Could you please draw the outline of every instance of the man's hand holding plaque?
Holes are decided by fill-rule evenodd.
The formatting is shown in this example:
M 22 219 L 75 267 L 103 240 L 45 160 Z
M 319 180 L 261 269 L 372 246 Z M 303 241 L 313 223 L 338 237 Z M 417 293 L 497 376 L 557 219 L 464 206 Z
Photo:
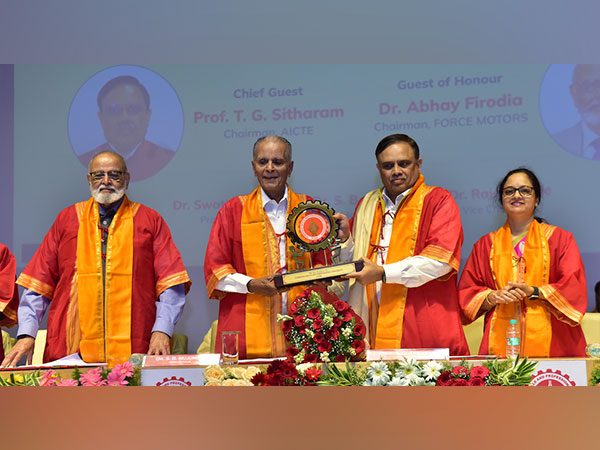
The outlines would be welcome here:
M 287 228 L 290 239 L 296 247 L 290 246 L 293 260 L 300 260 L 293 255 L 301 256 L 305 251 L 313 252 L 331 250 L 332 254 L 332 263 L 337 261 L 336 255 L 339 255 L 339 248 L 338 229 L 345 240 L 349 234 L 349 229 L 340 229 L 335 217 L 335 213 L 328 204 L 317 201 L 309 201 L 300 204 L 292 210 L 288 218 Z M 324 282 L 340 278 L 361 270 L 364 265 L 363 261 L 353 261 L 345 263 L 340 263 L 312 268 L 300 268 L 298 271 L 274 275 L 274 284 L 278 288 L 312 284 L 316 282 Z

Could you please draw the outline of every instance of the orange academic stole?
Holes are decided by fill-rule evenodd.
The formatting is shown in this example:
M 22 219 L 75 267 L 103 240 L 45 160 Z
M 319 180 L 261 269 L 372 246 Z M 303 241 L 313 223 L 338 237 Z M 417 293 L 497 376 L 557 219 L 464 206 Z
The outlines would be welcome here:
M 414 255 L 419 228 L 419 224 L 425 196 L 432 188 L 425 185 L 423 176 L 421 175 L 411 191 L 402 202 L 394 219 L 392 227 L 392 236 L 390 241 L 386 260 L 386 264 L 393 263 Z M 375 348 L 401 348 L 403 321 L 408 289 L 402 284 L 382 283 L 375 339 Z M 371 241 L 372 247 L 379 243 L 379 231 L 381 226 L 383 206 L 378 206 L 375 213 L 372 228 L 376 233 L 371 232 Z M 376 303 L 376 299 L 368 299 L 371 304 Z M 367 288 L 367 293 L 373 291 Z
M 279 257 L 279 240 L 263 208 L 260 187 L 244 198 L 242 211 L 241 224 L 242 247 L 245 267 L 247 275 L 254 278 L 260 278 L 277 273 L 281 269 Z M 277 322 L 277 314 L 282 312 L 281 295 L 269 297 L 257 294 L 249 293 L 246 298 L 245 328 L 247 357 L 251 358 L 259 356 L 281 356 L 285 354 L 285 339 L 281 329 L 281 324 Z M 307 200 L 306 196 L 296 194 L 288 188 L 288 213 L 300 203 Z M 288 305 L 303 291 L 303 287 L 297 287 L 288 291 Z M 291 243 L 286 234 L 286 259 L 289 271 L 292 263 L 288 249 Z M 310 253 L 303 254 L 305 268 L 310 268 Z
M 490 253 L 490 261 L 491 269 L 497 289 L 503 289 L 509 281 L 516 282 L 523 282 L 531 286 L 541 286 L 548 283 L 549 278 L 550 256 L 548 240 L 553 231 L 554 227 L 533 220 L 527 234 L 523 256 L 519 258 L 513 248 L 511 232 L 508 222 L 492 235 L 492 245 Z M 550 353 L 551 332 L 550 313 L 548 309 L 544 307 L 542 301 L 525 299 L 523 306 L 521 317 L 517 318 L 521 321 L 521 354 L 528 356 L 548 357 Z M 506 332 L 510 319 L 515 319 L 518 311 L 514 303 L 496 305 L 491 320 L 489 340 L 489 349 L 490 353 L 504 356 L 506 347 Z
M 77 291 L 77 302 L 71 302 L 69 309 L 69 323 L 67 333 L 68 346 L 74 346 L 78 338 L 76 329 L 80 328 L 81 332 L 79 348 L 83 359 L 89 362 L 99 362 L 106 361 L 111 367 L 118 361 L 126 361 L 131 353 L 131 311 L 133 256 L 133 220 L 138 204 L 132 203 L 125 197 L 109 228 L 106 255 L 106 282 L 102 278 L 101 233 L 99 227 L 99 214 L 96 202 L 92 199 L 77 205 L 80 218 L 77 240 L 77 270 L 71 297 Z M 77 320 L 82 325 L 78 328 Z

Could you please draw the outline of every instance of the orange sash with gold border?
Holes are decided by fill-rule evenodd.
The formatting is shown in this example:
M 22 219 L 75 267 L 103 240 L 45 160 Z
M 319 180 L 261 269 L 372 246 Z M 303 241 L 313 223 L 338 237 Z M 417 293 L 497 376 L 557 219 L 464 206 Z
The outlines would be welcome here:
M 540 286 L 548 284 L 549 279 L 550 255 L 548 240 L 553 232 L 554 227 L 533 220 L 527 234 L 523 256 L 519 258 L 513 248 L 511 232 L 508 222 L 492 236 L 492 245 L 490 253 L 490 265 L 496 288 L 501 289 L 505 287 L 509 281 L 514 282 L 523 282 L 531 286 Z M 505 356 L 506 348 L 506 330 L 511 319 L 519 319 L 521 331 L 521 355 L 528 356 L 548 357 L 550 353 L 550 346 L 552 334 L 550 312 L 544 306 L 542 301 L 525 299 L 520 308 L 514 303 L 496 305 L 491 320 L 489 339 L 489 353 Z
M 424 184 L 424 178 L 421 174 L 410 192 L 403 200 L 399 207 L 392 226 L 392 236 L 390 241 L 386 260 L 386 264 L 393 263 L 414 255 L 419 228 L 419 224 L 424 200 L 431 187 Z M 408 290 L 403 284 L 383 283 L 381 291 L 375 336 L 375 348 L 401 348 L 404 313 Z M 371 248 L 375 248 L 379 243 L 379 235 L 384 207 L 382 198 L 374 214 L 371 238 Z M 374 289 L 367 289 L 367 294 L 372 297 Z M 370 252 L 370 259 L 376 258 L 376 252 Z M 369 298 L 370 305 L 376 304 L 376 299 Z
M 109 228 L 106 254 L 106 282 L 102 276 L 101 233 L 99 226 L 99 209 L 93 198 L 82 204 L 78 211 L 80 218 L 77 240 L 77 268 L 71 293 L 72 299 L 76 291 L 77 301 L 70 304 L 68 316 L 67 335 L 67 347 L 72 349 L 77 347 L 77 341 L 80 337 L 79 348 L 83 359 L 88 362 L 107 362 L 111 367 L 117 361 L 126 361 L 131 353 L 131 314 L 133 255 L 133 220 L 136 205 L 125 197 Z M 105 286 L 103 299 L 103 284 Z
M 242 246 L 244 262 L 247 275 L 254 278 L 260 278 L 275 274 L 281 269 L 279 258 L 279 241 L 270 221 L 263 208 L 260 187 L 246 197 L 242 208 L 241 226 Z M 281 356 L 285 354 L 285 338 L 281 329 L 281 324 L 277 322 L 277 314 L 282 312 L 282 300 L 280 295 L 270 297 L 249 293 L 246 298 L 246 318 L 245 325 L 247 358 L 262 356 Z M 295 194 L 288 186 L 288 213 L 300 203 L 308 200 L 305 195 Z M 286 233 L 286 258 L 288 271 L 296 269 L 295 264 L 288 250 L 291 242 Z M 292 289 L 287 293 L 288 305 L 305 289 L 301 286 Z M 310 253 L 306 252 L 303 256 L 305 268 L 310 268 Z

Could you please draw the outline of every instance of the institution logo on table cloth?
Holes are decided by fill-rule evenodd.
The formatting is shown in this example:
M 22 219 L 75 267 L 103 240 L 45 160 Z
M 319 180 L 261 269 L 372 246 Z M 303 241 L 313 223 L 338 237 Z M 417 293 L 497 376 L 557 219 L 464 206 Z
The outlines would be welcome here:
M 165 377 L 163 380 L 156 383 L 156 386 L 160 387 L 169 386 L 183 386 L 188 387 L 192 385 L 192 382 L 188 381 L 186 381 L 183 377 L 179 377 L 173 376 L 169 378 Z
M 575 382 L 570 380 L 569 374 L 564 374 L 559 370 L 555 371 L 551 369 L 544 370 L 546 371 L 541 370 L 534 374 L 531 382 L 531 386 L 574 386 L 577 384 Z

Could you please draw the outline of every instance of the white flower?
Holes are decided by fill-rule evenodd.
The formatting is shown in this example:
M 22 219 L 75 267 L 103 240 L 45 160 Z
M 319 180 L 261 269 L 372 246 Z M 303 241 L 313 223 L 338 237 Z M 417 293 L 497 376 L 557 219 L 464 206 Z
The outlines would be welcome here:
M 330 362 L 329 355 L 329 353 L 327 352 L 322 352 L 324 353 L 320 353 L 320 359 L 324 362 Z
M 312 367 L 317 365 L 310 363 L 304 363 L 302 364 L 298 364 L 296 367 L 296 368 L 300 374 L 304 375 L 306 371 L 307 370 Z
M 406 378 L 411 386 L 424 386 L 425 384 L 425 379 L 415 374 L 412 375 Z
M 399 377 L 400 376 L 395 376 L 395 377 L 391 379 L 391 381 L 386 385 L 391 386 L 409 386 L 409 383 L 407 378 Z
M 373 385 L 378 386 L 383 386 L 387 384 L 390 380 L 391 372 L 385 362 L 379 361 L 381 362 L 375 362 L 370 365 L 367 372 L 368 376 L 372 381 Z
M 436 361 L 430 361 L 424 365 L 422 369 L 422 374 L 428 381 L 432 380 L 436 380 L 440 375 L 443 368 L 441 364 Z
M 416 360 L 403 358 L 399 363 L 398 373 L 403 376 L 408 377 L 412 375 L 418 375 L 420 372 L 420 368 Z
M 333 319 L 331 316 L 327 315 L 326 314 L 323 318 L 323 325 L 327 327 L 330 327 L 332 324 L 333 326 Z
M 299 364 L 304 360 L 305 352 L 303 349 L 301 352 L 294 356 L 294 360 L 296 364 Z
M 343 328 L 342 331 L 341 331 L 344 336 L 345 337 L 349 337 L 352 333 L 352 329 L 348 328 Z
M 306 332 L 306 336 L 312 339 L 313 337 L 314 339 L 315 333 L 315 332 L 309 329 L 307 329 Z

